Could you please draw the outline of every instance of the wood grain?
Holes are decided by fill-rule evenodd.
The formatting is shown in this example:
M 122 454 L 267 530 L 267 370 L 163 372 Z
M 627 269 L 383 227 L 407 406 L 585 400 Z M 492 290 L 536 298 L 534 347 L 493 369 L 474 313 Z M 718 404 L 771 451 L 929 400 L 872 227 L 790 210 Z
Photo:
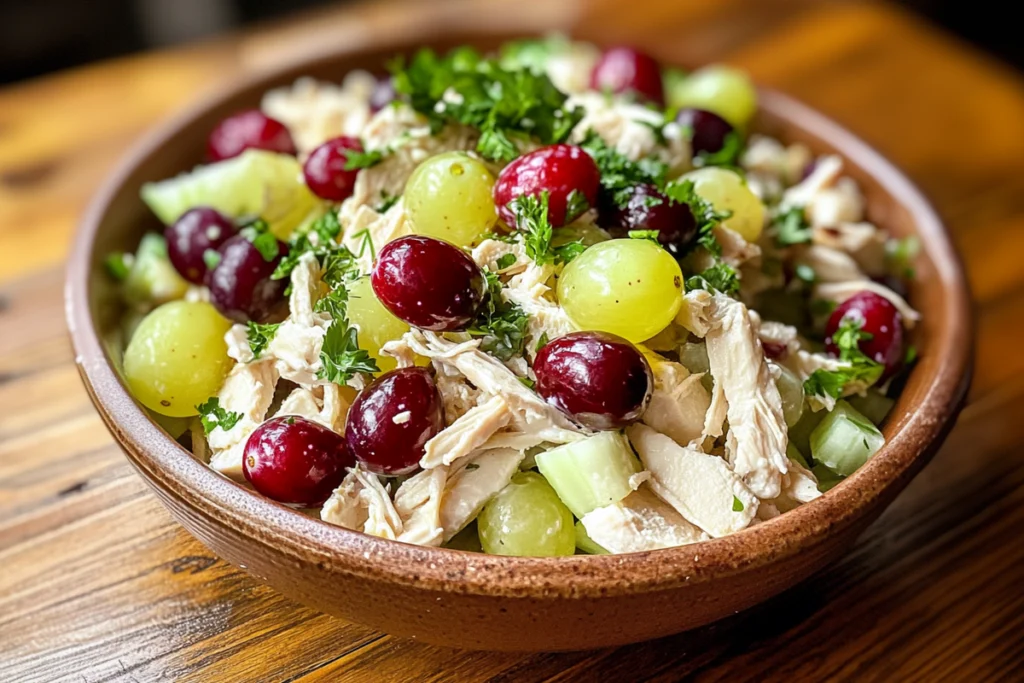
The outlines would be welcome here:
M 650 0 L 565 3 L 519 0 L 516 13 L 546 5 L 536 18 L 595 38 L 640 43 L 665 59 L 694 62 L 725 59 L 820 109 L 868 139 L 918 181 L 947 220 L 966 262 L 977 305 L 977 360 L 972 402 L 943 450 L 842 562 L 769 603 L 700 631 L 617 650 L 536 656 L 458 652 L 395 639 L 297 607 L 214 557 L 172 522 L 124 462 L 81 389 L 63 326 L 60 266 L 74 221 L 105 171 L 142 130 L 210 84 L 299 54 L 325 39 L 368 40 L 384 31 L 413 29 L 429 13 L 452 19 L 487 16 L 498 22 L 503 4 L 476 0 L 450 3 L 392 3 L 332 11 L 214 43 L 95 66 L 0 91 L 0 280 L 0 567 L 0 681 L 202 680 L 501 681 L 580 680 L 1018 680 L 1024 659 L 1024 550 L 1019 530 L 1024 520 L 1024 355 L 1018 352 L 1024 314 L 1024 271 L 1017 262 L 1024 240 L 1024 82 L 1014 73 L 885 4 L 734 1 L 699 4 Z

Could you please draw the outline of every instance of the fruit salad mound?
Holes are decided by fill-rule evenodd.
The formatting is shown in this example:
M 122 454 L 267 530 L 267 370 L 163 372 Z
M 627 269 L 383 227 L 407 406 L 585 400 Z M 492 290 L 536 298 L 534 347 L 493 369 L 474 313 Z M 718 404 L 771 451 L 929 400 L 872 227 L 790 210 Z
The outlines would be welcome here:
M 464 47 L 443 55 L 426 50 L 392 64 L 389 76 L 353 71 L 336 84 L 305 79 L 266 94 L 260 106 L 218 122 L 196 169 L 145 185 L 141 198 L 166 226 L 162 234 L 146 234 L 134 254 L 111 254 L 107 263 L 123 294 L 123 374 L 133 393 L 167 432 L 212 469 L 274 500 L 348 529 L 410 543 L 520 556 L 625 553 L 696 543 L 756 525 L 813 500 L 858 469 L 884 445 L 881 425 L 916 354 L 909 335 L 919 316 L 905 298 L 916 247 L 868 221 L 864 197 L 837 155 L 823 155 L 755 133 L 756 93 L 744 74 L 723 65 L 682 73 L 629 46 L 606 49 L 555 37 L 510 43 L 491 56 Z

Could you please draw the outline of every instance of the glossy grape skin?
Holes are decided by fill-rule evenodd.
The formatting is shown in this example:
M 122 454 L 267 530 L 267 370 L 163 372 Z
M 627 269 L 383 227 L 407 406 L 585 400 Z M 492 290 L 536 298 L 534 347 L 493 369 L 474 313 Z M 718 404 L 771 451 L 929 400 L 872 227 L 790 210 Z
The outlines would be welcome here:
M 648 339 L 660 332 L 671 322 L 682 303 L 683 278 L 679 263 L 665 250 L 647 239 L 615 239 L 592 246 L 566 266 L 558 282 L 558 300 L 576 327 L 582 330 L 597 330 L 615 334 L 635 343 Z
M 718 167 L 706 167 L 685 174 L 681 179 L 693 181 L 695 190 L 698 195 L 710 202 L 717 211 L 732 213 L 722 224 L 726 227 L 736 232 L 748 242 L 756 242 L 763 231 L 765 216 L 765 209 L 759 198 L 747 186 L 744 179 L 736 172 Z
M 678 256 L 684 253 L 697 235 L 697 225 L 692 213 L 686 204 L 672 202 L 653 185 L 635 185 L 628 203 L 624 208 L 612 202 L 602 210 L 602 223 L 608 226 L 616 235 L 625 236 L 632 230 L 658 230 L 658 241 L 673 254 Z
M 359 393 L 349 410 L 346 427 L 346 440 L 353 455 L 369 472 L 385 475 L 398 475 L 408 473 L 416 469 L 423 454 L 426 442 L 445 427 L 441 398 L 432 377 L 425 368 L 411 367 L 392 371 L 381 376 Z M 404 413 L 409 413 L 403 422 Z
M 572 514 L 543 477 L 536 472 L 521 472 L 513 475 L 510 483 L 484 507 L 477 519 L 477 529 L 483 552 L 496 555 L 544 557 L 573 555 L 575 551 L 575 533 Z
M 286 126 L 280 122 L 267 116 L 257 109 L 237 113 L 220 121 L 210 134 L 207 143 L 207 157 L 212 163 L 237 156 L 247 149 L 259 149 L 293 155 L 297 153 L 293 139 Z
M 694 158 L 702 153 L 707 154 L 713 154 L 723 149 L 727 136 L 734 131 L 734 127 L 727 121 L 719 115 L 709 111 L 695 108 L 685 108 L 678 113 L 676 119 L 677 123 L 691 131 L 690 135 L 692 152 Z
M 615 335 L 599 332 L 574 332 L 549 342 L 538 353 L 533 368 L 536 374 L 536 391 L 549 403 L 566 413 L 578 423 L 595 430 L 621 429 L 640 419 L 650 400 L 654 383 L 651 367 L 641 352 L 626 340 Z
M 548 192 L 548 219 L 553 227 L 563 226 L 571 222 L 590 207 L 596 206 L 600 184 L 600 172 L 592 157 L 580 147 L 566 144 L 557 144 L 541 148 L 515 159 L 502 170 L 494 187 L 494 202 L 503 221 L 511 228 L 516 228 L 515 212 L 509 205 L 518 198 L 528 196 L 539 198 L 544 192 Z M 570 206 L 570 196 L 574 191 L 586 201 Z
M 381 250 L 371 276 L 373 291 L 388 310 L 411 326 L 433 331 L 458 331 L 468 326 L 483 302 L 486 292 L 486 282 L 483 272 L 469 256 L 451 244 L 442 240 L 416 235 L 398 238 L 389 243 Z
M 212 208 L 203 206 L 190 209 L 165 229 L 164 235 L 167 243 L 168 257 L 179 274 L 193 284 L 202 284 L 207 272 L 204 255 L 208 249 L 216 250 L 228 239 L 236 234 L 239 230 L 229 218 Z
M 661 70 L 657 61 L 647 54 L 629 47 L 615 47 L 605 51 L 592 70 L 590 84 L 591 89 L 599 91 L 609 91 L 613 93 L 633 93 L 641 99 L 663 107 L 665 100 Z
M 395 358 L 380 353 L 380 348 L 387 342 L 396 340 L 410 330 L 409 325 L 396 317 L 382 304 L 373 291 L 369 275 L 360 278 L 348 286 L 348 297 L 347 314 L 349 323 L 357 328 L 360 346 L 365 349 L 376 362 L 382 373 L 393 370 L 398 366 Z
M 271 322 L 284 318 L 286 313 L 286 290 L 289 282 L 287 278 L 275 280 L 270 278 L 283 257 L 288 253 L 288 246 L 278 240 L 278 257 L 268 261 L 244 235 L 236 235 L 224 243 L 218 251 L 222 260 L 207 274 L 206 283 L 210 292 L 210 301 L 225 317 L 240 323 L 251 321 L 262 323 Z
M 312 507 L 322 504 L 341 483 L 346 475 L 346 468 L 354 466 L 355 462 L 343 437 L 322 425 L 299 416 L 278 416 L 265 421 L 251 435 L 245 445 L 243 460 L 243 475 L 259 493 L 281 503 Z
M 861 321 L 862 325 L 861 330 L 872 335 L 872 339 L 863 339 L 857 344 L 860 351 L 876 362 L 883 364 L 885 368 L 879 381 L 881 382 L 895 374 L 902 365 L 904 357 L 904 337 L 902 316 L 893 304 L 883 297 L 871 291 L 862 291 L 838 305 L 828 319 L 825 330 L 826 351 L 832 356 L 839 357 L 839 350 L 831 338 L 845 318 Z
M 124 353 L 123 362 L 124 376 L 134 396 L 149 409 L 169 417 L 186 417 L 198 414 L 196 406 L 217 393 L 233 362 L 228 356 L 224 337 L 232 323 L 222 317 L 209 303 L 177 301 L 162 305 L 148 314 L 137 327 Z
M 348 161 L 347 150 L 363 152 L 363 145 L 357 138 L 342 136 L 327 141 L 313 150 L 303 165 L 303 174 L 306 184 L 313 193 L 322 199 L 339 203 L 352 195 L 359 169 L 344 170 Z
M 757 111 L 757 95 L 756 90 L 745 73 L 723 65 L 710 65 L 697 70 L 681 81 L 670 94 L 669 105 L 682 108 L 697 108 L 715 112 L 736 128 L 744 130 Z
M 479 242 L 498 220 L 492 195 L 495 179 L 488 167 L 482 162 L 462 152 L 455 151 L 439 154 L 429 158 L 419 165 L 410 177 L 404 191 L 404 204 L 415 233 L 445 240 L 459 246 L 469 246 Z

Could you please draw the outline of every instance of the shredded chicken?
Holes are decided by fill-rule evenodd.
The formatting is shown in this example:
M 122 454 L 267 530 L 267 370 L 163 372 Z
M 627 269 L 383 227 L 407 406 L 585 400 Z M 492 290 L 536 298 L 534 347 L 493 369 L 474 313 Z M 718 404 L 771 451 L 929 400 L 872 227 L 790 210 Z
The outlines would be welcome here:
M 383 214 L 367 205 L 360 205 L 352 211 L 351 215 L 338 219 L 344 224 L 344 232 L 342 242 L 351 252 L 357 256 L 360 272 L 367 273 L 372 270 L 374 255 L 390 241 L 411 233 L 412 229 L 404 205 L 404 200 L 400 199 Z M 346 209 L 348 205 L 343 205 L 342 212 Z
M 230 429 L 215 428 L 206 437 L 212 453 L 210 464 L 212 468 L 232 478 L 240 480 L 242 476 L 243 451 L 248 438 L 263 421 L 272 402 L 278 375 L 272 362 L 264 360 L 246 364 L 237 364 L 232 369 L 218 393 L 219 405 L 226 411 L 240 414 L 242 418 Z
M 459 462 L 461 466 L 449 475 L 445 484 L 440 516 L 440 523 L 443 530 L 443 541 L 448 541 L 478 516 L 483 507 L 510 482 L 512 476 L 518 471 L 525 454 L 521 451 L 508 448 L 500 448 L 479 451 Z
M 880 276 L 886 274 L 885 251 L 887 238 L 884 232 L 872 224 L 864 222 L 840 222 L 815 227 L 812 232 L 812 242 L 817 245 L 842 251 L 850 255 L 862 271 L 871 276 Z
M 288 128 L 300 154 L 307 154 L 326 140 L 343 135 L 360 136 L 370 118 L 371 112 L 369 102 L 376 80 L 370 73 L 363 71 L 351 71 L 346 77 L 341 87 L 311 78 L 301 78 L 292 85 L 272 90 L 264 95 L 261 108 L 267 115 L 285 124 Z
M 802 504 L 808 503 L 822 495 L 817 486 L 817 480 L 814 474 L 795 461 L 791 460 L 789 472 L 783 478 L 783 486 L 780 495 L 771 502 L 781 512 L 785 512 L 795 508 Z
M 452 424 L 471 409 L 477 405 L 482 395 L 481 391 L 469 384 L 465 377 L 456 369 L 439 361 L 431 362 L 435 371 L 435 383 L 441 396 L 447 424 Z
M 868 277 L 861 271 L 857 263 L 850 255 L 833 248 L 819 245 L 813 245 L 798 249 L 793 261 L 795 265 L 808 267 L 813 270 L 816 282 L 843 282 L 864 280 Z
M 441 525 L 441 508 L 444 490 L 448 474 L 448 467 L 439 467 L 428 470 L 423 470 L 405 481 L 394 494 L 394 505 L 403 523 L 403 531 L 397 538 L 401 541 L 420 545 L 435 546 L 442 544 L 444 531 Z
M 669 436 L 682 446 L 699 439 L 704 427 L 704 422 L 711 400 L 708 392 L 701 383 L 702 374 L 692 374 L 681 364 L 663 360 L 654 360 L 651 364 L 655 380 L 655 384 L 650 403 L 643 415 L 643 422 L 658 431 Z
M 699 442 L 691 445 L 701 445 L 709 439 L 716 439 L 724 434 L 724 425 L 727 415 L 727 404 L 721 383 L 716 381 L 713 385 L 710 394 L 710 403 L 705 418 Z
M 812 160 L 811 152 L 806 146 L 799 144 L 786 146 L 774 139 L 766 136 L 754 134 L 750 138 L 748 145 L 741 158 L 741 166 L 748 171 L 771 177 L 778 177 L 786 186 L 798 182 Z
M 818 158 L 813 170 L 809 175 L 800 182 L 785 190 L 780 206 L 780 210 L 784 211 L 794 207 L 803 207 L 805 212 L 809 215 L 810 207 L 818 195 L 828 188 L 832 187 L 840 178 L 843 167 L 843 160 L 838 155 L 829 155 Z
M 348 470 L 347 476 L 321 508 L 321 520 L 350 529 L 363 531 L 368 534 L 393 540 L 401 537 L 404 529 L 402 520 L 391 499 L 389 491 L 382 485 L 377 477 L 363 470 L 358 465 Z
M 596 509 L 586 514 L 581 520 L 588 536 L 596 543 L 611 553 L 638 552 L 678 546 L 709 539 L 708 535 L 689 522 L 670 505 L 662 501 L 645 486 L 642 486 L 618 503 Z
M 670 438 L 644 425 L 636 424 L 627 429 L 627 435 L 637 451 L 644 466 L 651 474 L 650 486 L 657 496 L 672 506 L 687 520 L 713 537 L 720 537 L 745 528 L 756 513 L 759 501 L 755 495 L 721 458 L 703 453 L 695 449 L 681 446 Z
M 480 448 L 488 439 L 512 420 L 513 415 L 506 401 L 500 395 L 496 395 L 468 411 L 426 443 L 425 452 L 420 461 L 420 467 L 427 469 L 450 465 L 457 460 L 466 456 Z
M 710 292 L 702 289 L 689 291 L 682 298 L 682 305 L 674 321 L 696 336 L 702 338 L 707 334 L 712 324 L 709 315 L 709 310 L 712 296 Z
M 787 428 L 784 421 L 780 396 L 750 321 L 746 306 L 721 294 L 712 296 L 711 310 L 712 328 L 705 337 L 711 371 L 716 383 L 720 383 L 725 395 L 730 428 L 726 438 L 726 451 L 732 466 L 754 493 L 762 498 L 771 499 L 779 494 L 782 475 L 786 473 L 788 460 L 786 456 Z

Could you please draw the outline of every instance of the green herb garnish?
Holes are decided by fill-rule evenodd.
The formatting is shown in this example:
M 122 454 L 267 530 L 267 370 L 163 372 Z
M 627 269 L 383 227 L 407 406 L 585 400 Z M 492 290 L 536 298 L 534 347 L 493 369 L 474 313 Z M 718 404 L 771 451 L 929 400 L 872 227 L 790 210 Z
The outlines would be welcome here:
M 277 238 L 270 232 L 268 224 L 262 219 L 257 218 L 244 226 L 240 232 L 257 250 L 266 262 L 270 262 L 277 258 L 279 254 L 279 246 Z
M 499 270 L 503 270 L 510 267 L 515 263 L 517 259 L 515 254 L 511 253 L 506 253 L 497 259 L 496 264 Z
M 381 372 L 375 361 L 367 352 L 358 346 L 357 330 L 342 319 L 335 319 L 328 328 L 323 340 L 320 356 L 322 367 L 318 374 L 319 378 L 338 384 L 346 384 L 356 373 L 376 373 Z
M 581 239 L 556 247 L 552 246 L 553 230 L 548 217 L 549 194 L 545 191 L 539 197 L 531 196 L 521 196 L 509 203 L 509 208 L 514 213 L 517 231 L 522 237 L 527 256 L 538 265 L 566 263 L 570 262 L 586 249 Z
M 739 275 L 733 267 L 720 261 L 698 274 L 686 279 L 685 288 L 686 292 L 700 289 L 719 291 L 724 294 L 731 295 L 738 292 L 740 286 Z
M 122 281 L 126 279 L 130 272 L 132 263 L 134 259 L 133 255 L 122 252 L 111 252 L 103 262 L 109 274 L 117 281 Z
M 247 340 L 253 355 L 254 359 L 258 359 L 277 333 L 280 323 L 262 324 L 249 321 L 247 324 Z
M 810 242 L 812 238 L 812 229 L 806 218 L 805 209 L 801 205 L 791 208 L 775 217 L 773 223 L 777 231 L 775 239 L 777 245 L 781 247 Z
M 733 497 L 732 512 L 741 512 L 745 510 L 745 507 L 743 503 L 738 497 L 734 495 Z
M 235 412 L 228 411 L 221 407 L 218 397 L 209 397 L 207 401 L 195 407 L 201 416 L 201 423 L 205 434 L 209 435 L 212 431 L 218 427 L 225 431 L 232 429 L 242 419 L 242 414 Z
M 484 305 L 473 324 L 467 331 L 472 336 L 482 338 L 480 349 L 503 361 L 522 353 L 529 318 L 519 306 L 511 302 L 505 301 L 501 295 L 502 285 L 497 275 L 491 271 L 485 270 L 488 288 L 488 292 Z
M 637 185 L 653 185 L 661 187 L 664 183 L 668 168 L 664 162 L 653 158 L 645 158 L 635 162 L 608 145 L 595 131 L 588 131 L 580 145 L 593 158 L 601 173 L 601 186 L 613 199 L 616 204 L 621 207 L 627 206 Z
M 846 386 L 853 382 L 862 382 L 868 385 L 874 384 L 881 376 L 884 366 L 865 355 L 859 348 L 860 341 L 871 340 L 874 336 L 862 330 L 863 322 L 851 316 L 843 318 L 831 341 L 838 347 L 840 360 L 849 363 L 849 367 L 845 367 L 834 371 L 822 369 L 815 370 L 804 383 L 804 390 L 809 395 L 827 396 L 836 399 L 840 398 Z
M 660 247 L 661 245 L 658 238 L 660 234 L 658 230 L 628 230 L 628 237 L 631 239 L 638 239 L 652 241 Z

